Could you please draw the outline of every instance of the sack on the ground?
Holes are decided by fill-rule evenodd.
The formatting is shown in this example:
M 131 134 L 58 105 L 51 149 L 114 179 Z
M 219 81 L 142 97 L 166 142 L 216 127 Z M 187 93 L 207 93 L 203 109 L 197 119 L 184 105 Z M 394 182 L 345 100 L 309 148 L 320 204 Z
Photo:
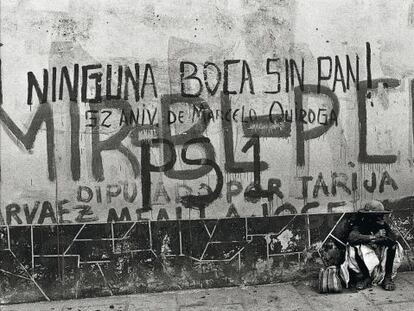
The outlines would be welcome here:
M 342 286 L 341 281 L 338 274 L 337 267 L 335 266 L 330 266 L 326 268 L 321 268 L 320 272 L 319 273 L 319 292 L 322 293 L 338 293 L 342 292 Z

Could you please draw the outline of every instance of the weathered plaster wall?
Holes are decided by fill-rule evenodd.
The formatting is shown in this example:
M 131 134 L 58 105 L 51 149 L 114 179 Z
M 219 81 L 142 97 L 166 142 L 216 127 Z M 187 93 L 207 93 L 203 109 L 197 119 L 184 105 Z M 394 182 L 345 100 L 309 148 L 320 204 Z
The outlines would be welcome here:
M 80 212 L 75 207 L 82 204 L 91 206 L 89 220 L 106 221 L 109 208 L 129 207 L 132 219 L 136 218 L 135 209 L 143 206 L 142 190 L 146 189 L 141 174 L 142 157 L 140 145 L 142 138 L 166 137 L 167 119 L 162 117 L 162 111 L 168 110 L 168 94 L 180 94 L 180 61 L 191 61 L 200 65 L 198 76 L 202 78 L 202 64 L 207 61 L 216 63 L 221 72 L 218 90 L 213 96 L 208 94 L 205 86 L 199 97 L 207 103 L 215 117 L 208 119 L 203 135 L 210 139 L 210 156 L 219 167 L 224 179 L 219 196 L 205 208 L 205 217 L 226 217 L 229 203 L 234 203 L 239 215 L 262 215 L 262 208 L 258 200 L 246 200 L 243 194 L 253 179 L 253 150 L 241 151 L 253 134 L 242 128 L 250 126 L 249 112 L 264 116 L 254 126 L 262 126 L 261 132 L 254 132 L 259 138 L 262 166 L 261 183 L 265 190 L 269 179 L 279 179 L 280 186 L 273 199 L 260 198 L 275 210 L 284 203 L 291 203 L 299 213 L 306 203 L 302 180 L 305 175 L 313 178 L 307 181 L 310 198 L 320 172 L 329 189 L 336 182 L 345 183 L 351 194 L 339 186 L 336 194 L 324 195 L 320 190 L 312 200 L 320 204 L 308 212 L 325 212 L 329 202 L 340 202 L 339 212 L 355 210 L 363 200 L 374 198 L 381 199 L 400 198 L 411 194 L 412 119 L 408 39 L 411 30 L 409 4 L 388 7 L 380 2 L 339 3 L 335 4 L 281 1 L 273 4 L 237 1 L 218 4 L 166 3 L 143 3 L 138 6 L 128 3 L 115 7 L 109 2 L 92 4 L 70 1 L 62 5 L 44 7 L 31 1 L 21 4 L 6 2 L 2 8 L 2 41 L 3 109 L 12 122 L 7 123 L 2 134 L 2 179 L 1 194 L 3 218 L 7 218 L 7 205 L 15 203 L 20 206 L 19 216 L 24 224 L 28 222 L 22 211 L 25 203 L 32 209 L 36 201 L 64 202 L 65 220 L 74 221 Z M 360 140 L 362 116 L 358 109 L 356 86 L 352 82 L 344 93 L 338 80 L 333 96 L 337 96 L 339 104 L 338 119 L 324 134 L 303 142 L 304 158 L 299 161 L 298 134 L 308 135 L 311 129 L 321 125 L 316 121 L 323 122 L 332 109 L 332 98 L 319 94 L 304 95 L 303 108 L 316 114 L 313 124 L 283 122 L 285 133 L 269 132 L 268 115 L 273 102 L 278 101 L 289 114 L 295 103 L 292 87 L 286 92 L 284 59 L 294 59 L 301 73 L 301 59 L 304 59 L 304 84 L 317 84 L 317 57 L 332 56 L 332 77 L 323 84 L 332 90 L 337 69 L 336 54 L 346 81 L 348 54 L 350 68 L 356 76 L 356 57 L 359 56 L 359 81 L 367 80 L 366 41 L 371 45 L 371 79 L 391 78 L 398 80 L 387 88 L 380 86 L 368 94 L 366 148 L 368 154 L 398 156 L 388 166 L 383 159 L 373 159 L 370 164 L 358 158 L 361 154 Z M 170 109 L 183 117 L 169 125 L 172 135 L 187 133 L 180 141 L 173 137 L 177 158 L 172 168 L 163 173 L 151 172 L 152 191 L 150 195 L 152 212 L 144 216 L 156 219 L 160 208 L 165 208 L 170 219 L 176 219 L 175 208 L 188 192 L 204 194 L 216 189 L 217 173 L 208 166 L 200 173 L 199 166 L 182 163 L 181 150 L 184 142 L 201 135 L 187 130 L 196 123 L 203 123 L 195 116 L 192 104 L 176 103 Z M 116 91 L 118 65 L 124 66 L 120 92 L 124 99 L 125 67 L 131 68 L 134 75 L 136 62 L 140 64 L 138 90 L 142 90 L 146 63 L 151 66 L 157 91 L 156 97 L 151 84 L 146 86 L 136 102 L 130 82 L 128 102 L 134 113 L 146 114 L 137 126 L 119 126 L 125 102 L 108 103 L 84 104 L 80 94 L 71 105 L 65 83 L 60 100 L 60 76 L 62 67 L 66 66 L 73 85 L 75 64 L 79 65 L 79 94 L 83 84 L 82 66 L 101 64 L 102 69 L 89 69 L 87 75 L 102 73 L 102 93 L 105 98 L 107 65 L 112 65 L 112 94 Z M 246 60 L 255 94 L 251 94 L 250 81 L 245 80 L 243 93 L 228 96 L 232 112 L 238 109 L 232 122 L 222 121 L 217 111 L 223 115 L 228 111 L 220 98 L 224 82 L 223 61 L 231 59 Z M 33 90 L 33 105 L 27 105 L 29 71 L 43 88 L 43 68 L 49 72 L 48 104 L 40 106 Z M 243 67 L 242 62 L 229 66 L 229 89 L 240 93 Z M 150 151 L 151 163 L 158 166 L 169 161 L 155 145 Z M 270 63 L 269 70 L 280 71 L 281 91 L 277 94 L 264 93 L 278 88 L 276 74 L 266 74 L 266 61 L 270 58 L 281 58 Z M 112 114 L 101 112 L 101 122 L 111 127 L 88 127 L 96 116 L 87 110 L 110 110 Z M 39 116 L 48 119 L 51 127 L 32 128 L 34 116 L 41 106 Z M 379 183 L 386 170 L 397 185 L 393 188 L 386 183 L 381 193 Z M 377 186 L 370 191 L 363 187 L 364 179 L 370 180 L 372 172 L 376 174 Z M 87 78 L 88 99 L 95 96 L 94 79 Z M 207 75 L 211 87 L 216 81 L 214 67 L 210 65 Z M 57 68 L 56 98 L 53 98 L 53 68 Z M 23 139 L 12 127 L 13 122 L 27 136 Z M 204 153 L 191 146 L 188 153 L 200 156 Z M 181 217 L 186 218 L 200 216 L 186 210 Z M 328 75 L 329 69 L 326 59 L 322 64 L 323 74 Z M 299 82 L 290 70 L 288 79 L 293 75 L 297 92 Z M 231 160 L 248 164 L 232 167 Z M 32 220 L 37 224 L 40 213 L 40 208 Z M 193 80 L 193 94 L 198 88 L 198 82 Z M 271 112 L 281 113 L 277 104 Z M 191 174 L 173 173 L 184 169 Z M 117 148 L 121 141 L 123 146 L 122 154 Z M 20 223 L 12 218 L 9 225 Z M 102 148 L 99 141 L 108 141 Z M 352 185 L 352 173 L 357 174 Z M 54 222 L 50 216 L 44 222 Z M 390 30 L 379 31 L 378 26 Z M 118 137 L 108 138 L 118 132 Z
M 395 212 L 393 220 L 401 232 L 404 246 L 409 254 L 412 237 L 413 131 L 412 70 L 413 4 L 408 1 L 237 1 L 62 1 L 50 3 L 43 1 L 2 1 L 1 6 L 1 84 L 2 92 L 0 146 L 0 224 L 4 226 L 3 273 L 11 279 L 2 284 L 9 302 L 35 298 L 41 291 L 37 289 L 33 297 L 17 298 L 10 291 L 16 284 L 15 275 L 29 277 L 28 284 L 67 284 L 69 277 L 81 293 L 47 292 L 51 298 L 181 288 L 173 273 L 189 280 L 184 287 L 209 286 L 276 281 L 286 279 L 283 275 L 318 266 L 317 250 L 332 243 L 319 230 L 331 230 L 343 213 L 356 211 L 367 200 L 378 199 Z M 193 62 L 198 68 L 197 79 L 184 79 L 185 93 L 196 94 L 201 81 L 203 89 L 197 97 L 183 97 L 180 80 L 180 65 L 182 61 Z M 280 113 L 278 102 L 289 116 L 293 110 L 293 122 L 269 123 L 269 112 L 273 104 L 273 118 Z M 111 95 L 116 93 L 119 78 L 121 99 L 108 99 L 107 65 L 112 65 Z M 108 288 L 102 291 L 84 284 L 92 282 L 95 271 Z M 65 80 L 60 91 L 61 72 L 67 68 L 71 85 L 79 88 L 70 93 Z M 249 222 L 270 223 L 257 235 L 249 232 Z M 138 97 L 130 80 L 127 101 L 125 89 L 127 69 L 138 84 Z M 240 234 L 234 239 L 216 238 L 214 228 L 218 223 L 227 236 Z M 125 281 L 123 273 L 142 264 L 148 265 Z M 140 113 L 137 124 L 122 123 L 131 112 Z M 322 82 L 322 93 L 317 92 L 319 58 L 321 65 L 320 76 L 331 76 Z M 295 118 L 295 109 L 303 108 L 307 115 L 305 122 Z M 358 75 L 359 83 L 347 82 L 349 70 Z M 206 71 L 208 86 L 204 82 L 203 67 L 204 62 L 212 62 Z M 201 106 L 210 107 L 199 117 L 193 112 Z M 100 89 L 103 98 L 100 103 L 91 102 Z M 178 118 L 168 124 L 168 109 Z M 227 73 L 224 67 L 227 60 L 241 60 L 229 66 Z M 160 270 L 162 276 L 157 282 L 150 275 Z M 145 283 L 142 288 L 131 287 L 138 279 Z M 274 272 L 270 278 L 263 279 L 267 268 Z M 323 123 L 329 116 L 328 125 L 318 124 L 318 112 Z M 141 251 L 147 254 L 137 261 L 133 262 Z M 312 111 L 317 116 L 313 122 L 308 122 Z M 107 273 L 114 273 L 114 280 L 106 280 Z M 226 88 L 238 94 L 224 95 Z M 339 69 L 344 73 L 344 92 Z M 125 248 L 117 249 L 118 238 Z M 127 267 L 120 275 L 113 271 Z M 73 258 L 73 268 L 65 267 Z M 298 75 L 304 80 L 301 90 Z M 231 108 L 230 120 L 224 119 Z M 102 82 L 94 85 L 102 73 Z M 219 82 L 214 76 L 220 70 Z M 273 236 L 280 240 L 276 247 Z

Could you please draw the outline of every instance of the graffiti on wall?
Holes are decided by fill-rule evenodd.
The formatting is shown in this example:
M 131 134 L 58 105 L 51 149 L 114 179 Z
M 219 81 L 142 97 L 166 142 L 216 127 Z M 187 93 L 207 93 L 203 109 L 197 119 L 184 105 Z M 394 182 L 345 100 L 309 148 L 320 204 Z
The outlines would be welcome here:
M 221 65 L 207 60 L 202 66 L 190 61 L 180 61 L 177 80 L 169 74 L 169 82 L 178 80 L 180 92 L 171 94 L 161 94 L 162 85 L 151 63 L 129 65 L 91 64 L 45 68 L 40 75 L 27 71 L 26 103 L 30 111 L 29 123 L 24 131 L 15 121 L 16 116 L 7 112 L 7 95 L 0 109 L 0 119 L 8 136 L 4 138 L 4 145 L 13 143 L 22 147 L 23 151 L 38 155 L 35 166 L 45 165 L 45 172 L 36 172 L 36 178 L 42 178 L 42 187 L 55 188 L 50 200 L 39 197 L 27 200 L 17 197 L 5 198 L 0 221 L 8 225 L 52 223 L 126 221 L 146 219 L 171 219 L 277 215 L 340 210 L 353 211 L 362 199 L 383 194 L 395 198 L 399 189 L 397 176 L 393 173 L 391 165 L 401 160 L 401 154 L 373 154 L 369 149 L 369 110 L 383 109 L 380 104 L 391 99 L 393 93 L 399 93 L 400 80 L 391 78 L 371 79 L 371 46 L 367 41 L 364 62 L 357 53 L 352 59 L 348 54 L 341 62 L 339 56 L 321 56 L 316 59 L 315 84 L 305 84 L 306 68 L 312 67 L 303 59 L 299 63 L 293 59 L 266 58 L 264 76 L 277 86 L 262 91 L 264 96 L 259 95 L 256 78 L 246 60 L 236 59 L 224 60 Z M 349 117 L 340 109 L 341 104 L 335 92 L 339 88 L 344 92 L 356 92 L 357 139 L 359 148 L 353 158 L 343 155 L 326 165 L 313 165 L 309 147 L 334 131 L 334 140 L 341 134 L 346 142 L 330 148 L 330 152 L 349 153 L 342 125 Z M 66 110 L 66 128 L 55 121 L 57 105 Z M 25 169 L 26 176 L 34 189 L 32 171 Z M 293 98 L 287 102 L 276 100 L 280 94 Z M 362 80 L 362 62 L 365 66 L 366 79 Z M 118 162 L 104 161 L 107 154 Z M 57 144 L 64 144 L 66 150 L 57 150 Z M 41 136 L 47 142 L 41 145 Z

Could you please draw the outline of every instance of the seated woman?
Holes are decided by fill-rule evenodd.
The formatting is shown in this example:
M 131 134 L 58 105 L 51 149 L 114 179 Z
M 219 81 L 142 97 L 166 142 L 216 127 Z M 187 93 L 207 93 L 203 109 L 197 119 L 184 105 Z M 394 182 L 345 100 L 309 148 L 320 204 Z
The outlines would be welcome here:
M 385 220 L 385 215 L 390 213 L 390 211 L 386 211 L 382 203 L 378 201 L 373 201 L 366 204 L 363 208 L 358 211 L 355 221 L 351 226 L 351 230 L 348 237 L 348 244 L 344 262 L 341 266 L 341 275 L 347 285 L 352 275 L 356 280 L 356 287 L 358 290 L 366 288 L 374 284 L 381 284 L 385 290 L 395 290 L 395 284 L 393 280 L 402 257 L 403 251 L 401 245 L 396 241 L 397 236 L 393 231 Z

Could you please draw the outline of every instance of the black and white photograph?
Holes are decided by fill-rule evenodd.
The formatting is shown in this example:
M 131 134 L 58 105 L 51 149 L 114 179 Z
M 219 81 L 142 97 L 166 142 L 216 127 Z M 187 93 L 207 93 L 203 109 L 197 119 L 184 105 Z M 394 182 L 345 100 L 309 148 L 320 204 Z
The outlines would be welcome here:
M 0 310 L 5 311 L 223 311 L 389 311 L 414 309 L 414 0 L 0 0 Z

